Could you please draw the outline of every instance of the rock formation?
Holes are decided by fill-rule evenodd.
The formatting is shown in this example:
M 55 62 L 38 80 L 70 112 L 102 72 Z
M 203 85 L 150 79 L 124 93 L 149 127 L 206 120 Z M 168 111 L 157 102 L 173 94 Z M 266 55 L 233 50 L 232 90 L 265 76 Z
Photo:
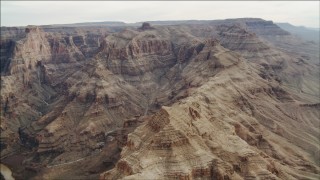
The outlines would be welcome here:
M 18 171 L 13 170 L 13 176 L 19 178 L 30 176 L 35 179 L 59 179 L 63 178 L 84 179 L 232 179 L 319 179 L 319 86 L 318 80 L 319 68 L 314 59 L 317 55 L 313 45 L 307 44 L 300 52 L 295 50 L 303 43 L 271 22 L 260 19 L 230 19 L 230 20 L 168 25 L 158 25 L 154 27 L 145 22 L 140 28 L 131 26 L 81 27 L 28 26 L 23 30 L 19 28 L 1 28 L 1 140 L 1 155 L 5 163 L 14 166 L 11 160 L 21 151 L 24 157 L 23 165 Z
M 151 27 L 150 23 L 145 22 L 141 24 L 143 25 L 138 29 L 143 31 L 146 30 L 151 30 L 155 28 Z

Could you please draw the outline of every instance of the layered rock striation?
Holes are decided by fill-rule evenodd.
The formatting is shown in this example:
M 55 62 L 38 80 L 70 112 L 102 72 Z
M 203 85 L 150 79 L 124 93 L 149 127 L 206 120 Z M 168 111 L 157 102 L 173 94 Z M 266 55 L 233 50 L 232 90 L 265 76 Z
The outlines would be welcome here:
M 27 26 L 24 31 L 18 28 L 4 28 L 1 41 L 1 153 L 7 157 L 21 146 L 27 152 L 25 164 L 30 169 L 36 169 L 35 178 L 44 179 L 67 178 L 134 179 L 288 179 L 319 179 L 319 128 L 319 106 L 317 76 L 319 72 L 316 64 L 300 54 L 288 54 L 297 44 L 290 46 L 282 46 L 276 38 L 288 38 L 292 36 L 271 22 L 258 19 L 234 19 L 232 20 L 154 26 L 145 24 L 141 27 L 43 27 Z M 33 164 L 42 164 L 37 170 Z

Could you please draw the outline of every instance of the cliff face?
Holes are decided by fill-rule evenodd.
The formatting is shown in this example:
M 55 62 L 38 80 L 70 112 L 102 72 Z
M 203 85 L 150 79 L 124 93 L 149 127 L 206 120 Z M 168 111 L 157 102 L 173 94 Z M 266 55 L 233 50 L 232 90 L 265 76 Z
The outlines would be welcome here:
M 259 74 L 268 79 L 271 77 L 277 78 L 279 82 L 292 87 L 296 92 L 304 91 L 313 96 L 317 96 L 319 93 L 318 89 L 320 88 L 317 79 L 313 79 L 319 72 L 314 64 L 319 64 L 315 61 L 317 52 L 315 45 L 310 44 L 297 39 L 274 24 L 271 25 L 270 22 L 259 21 L 249 22 L 251 21 L 245 23 L 245 25 L 231 26 L 221 25 L 216 28 L 219 32 L 220 40 L 223 46 L 240 53 L 247 59 L 254 63 L 261 65 L 262 72 Z M 312 101 L 313 97 L 304 97 Z M 304 48 L 300 53 L 298 48 Z M 304 68 L 300 68 L 302 63 L 303 63 Z M 307 51 L 310 55 L 304 55 Z M 285 49 L 283 44 L 287 44 Z M 304 63 L 308 61 L 310 63 Z
M 11 62 L 11 60 L 10 60 L 12 56 L 14 45 L 15 47 L 15 42 L 11 40 L 9 40 L 5 39 L 0 41 L 1 49 L 1 51 L 2 49 L 0 58 L 1 62 L 1 74 L 4 74 L 9 71 L 8 70 Z
M 270 47 L 265 44 L 258 38 L 256 34 L 249 31 L 239 25 L 221 25 L 217 26 L 218 35 L 220 36 L 220 40 L 222 45 L 229 48 L 230 50 L 237 51 L 244 53 L 249 52 L 246 54 L 256 54 L 264 52 L 271 49 L 270 48 Z
M 157 26 L 147 25 L 141 28 L 131 27 L 70 27 L 60 28 L 27 26 L 24 32 L 19 29 L 6 29 L 1 40 L 1 137 L 1 155 L 9 155 L 20 146 L 25 147 L 28 159 L 24 162 L 27 169 L 36 169 L 35 178 L 75 178 L 80 177 L 108 179 L 171 179 L 175 178 L 186 179 L 233 179 L 254 178 L 285 179 L 318 178 L 319 167 L 318 158 L 319 115 L 318 108 L 319 99 L 314 98 L 318 91 L 317 76 L 318 70 L 315 64 L 297 54 L 290 54 L 283 46 L 279 47 L 272 35 L 276 37 L 292 37 L 287 33 L 271 22 L 258 19 L 238 19 L 192 25 Z
M 245 24 L 248 28 L 248 30 L 252 31 L 258 34 L 259 35 L 269 35 L 278 36 L 278 35 L 282 36 L 286 35 L 290 35 L 290 33 L 280 28 L 275 24 L 271 21 L 257 20 L 247 20 L 245 23 Z
M 174 54 L 172 50 L 172 45 L 169 39 L 160 38 L 154 33 L 145 33 L 137 34 L 137 32 L 127 31 L 121 33 L 108 36 L 104 41 L 102 45 L 101 50 L 97 56 L 102 59 L 106 59 L 108 65 L 107 68 L 111 70 L 113 73 L 118 74 L 133 76 L 141 75 L 144 73 L 150 72 L 156 68 L 163 68 L 167 66 L 173 65 L 175 62 L 175 58 Z

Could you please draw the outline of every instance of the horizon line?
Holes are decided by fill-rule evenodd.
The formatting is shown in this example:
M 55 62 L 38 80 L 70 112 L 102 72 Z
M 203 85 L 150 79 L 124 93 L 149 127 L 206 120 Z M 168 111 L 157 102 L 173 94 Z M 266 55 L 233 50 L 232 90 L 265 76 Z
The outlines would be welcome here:
M 0 27 L 18 27 L 37 26 L 54 26 L 73 25 L 79 24 L 94 23 L 122 23 L 130 25 L 135 24 L 146 22 L 166 22 L 191 21 L 221 21 L 226 20 L 245 19 L 260 19 L 266 21 L 271 21 L 276 24 L 282 23 L 286 23 L 297 27 L 302 27 L 312 29 L 320 29 L 320 27 L 312 27 L 301 25 L 291 24 L 293 23 L 287 22 L 276 22 L 272 20 L 266 20 L 262 18 L 254 17 L 242 17 L 238 18 L 234 18 L 218 19 L 197 19 L 173 20 L 149 20 L 141 21 L 131 22 L 120 20 L 97 20 L 78 22 L 74 22 L 59 24 L 54 23 L 52 24 L 35 24 L 21 25 L 5 26 L 1 25 Z

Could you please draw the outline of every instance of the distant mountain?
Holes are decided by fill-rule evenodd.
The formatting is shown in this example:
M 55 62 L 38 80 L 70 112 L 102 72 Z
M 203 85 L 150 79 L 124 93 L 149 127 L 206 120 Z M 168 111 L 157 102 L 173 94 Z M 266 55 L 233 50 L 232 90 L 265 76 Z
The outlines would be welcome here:
M 75 27 L 92 26 L 122 26 L 126 25 L 126 23 L 118 21 L 105 21 L 101 22 L 91 22 L 75 23 L 65 24 L 61 24 L 45 25 L 40 27 L 42 27 L 46 28 L 47 27 Z
M 288 31 L 293 34 L 299 36 L 304 39 L 308 41 L 313 41 L 319 43 L 319 38 L 320 34 L 319 28 L 309 28 L 302 26 L 295 26 L 291 24 L 287 23 L 276 23 L 278 26 L 287 31 Z

